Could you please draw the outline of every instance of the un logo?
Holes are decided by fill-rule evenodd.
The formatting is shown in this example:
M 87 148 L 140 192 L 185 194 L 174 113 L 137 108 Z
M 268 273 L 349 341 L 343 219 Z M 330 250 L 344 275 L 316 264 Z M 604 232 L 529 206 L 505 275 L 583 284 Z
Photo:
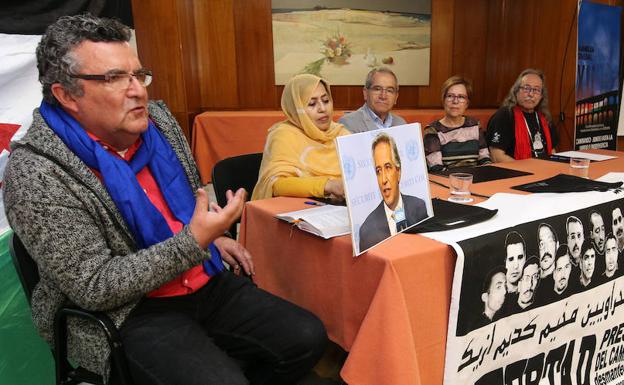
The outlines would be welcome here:
M 355 175 L 356 171 L 356 166 L 355 161 L 352 156 L 345 156 L 343 160 L 343 169 L 346 180 L 352 180 Z
M 409 160 L 412 161 L 418 159 L 419 155 L 419 150 L 418 141 L 416 140 L 411 140 L 407 142 L 406 147 L 406 153 Z

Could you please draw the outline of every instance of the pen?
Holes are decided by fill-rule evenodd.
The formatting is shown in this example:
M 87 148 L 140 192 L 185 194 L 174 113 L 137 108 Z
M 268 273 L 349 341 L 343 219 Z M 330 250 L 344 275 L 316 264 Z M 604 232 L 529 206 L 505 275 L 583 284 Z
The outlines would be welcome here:
M 325 205 L 325 203 L 313 201 L 306 201 L 304 202 L 306 205 L 310 205 L 321 206 Z

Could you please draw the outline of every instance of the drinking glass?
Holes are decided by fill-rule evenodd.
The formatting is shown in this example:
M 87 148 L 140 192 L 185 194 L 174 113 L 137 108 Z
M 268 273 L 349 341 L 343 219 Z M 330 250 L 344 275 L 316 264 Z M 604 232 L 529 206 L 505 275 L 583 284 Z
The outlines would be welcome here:
M 473 179 L 473 175 L 469 173 L 451 173 L 449 176 L 450 194 L 451 194 L 448 200 L 453 202 L 460 203 L 468 203 L 473 201 L 473 198 L 471 196 L 470 187 L 472 183 Z
M 569 169 L 569 174 L 572 175 L 588 179 L 589 172 L 590 160 L 585 158 L 570 158 Z

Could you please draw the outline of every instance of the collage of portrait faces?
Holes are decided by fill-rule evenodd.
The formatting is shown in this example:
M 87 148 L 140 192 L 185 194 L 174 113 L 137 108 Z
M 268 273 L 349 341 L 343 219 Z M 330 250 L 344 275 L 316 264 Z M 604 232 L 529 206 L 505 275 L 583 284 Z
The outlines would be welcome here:
M 460 242 L 465 255 L 457 330 L 457 335 L 462 335 L 505 317 L 558 301 L 609 282 L 623 275 L 624 269 L 622 258 L 624 254 L 624 200 L 617 200 L 585 209 L 524 224 Z

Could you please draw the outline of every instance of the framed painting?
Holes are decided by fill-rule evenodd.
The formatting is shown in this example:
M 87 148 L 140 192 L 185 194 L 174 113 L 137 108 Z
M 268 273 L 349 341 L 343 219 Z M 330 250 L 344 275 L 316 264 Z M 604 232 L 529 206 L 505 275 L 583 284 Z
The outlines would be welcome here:
M 277 85 L 283 85 L 293 76 L 300 73 L 311 73 L 325 78 L 333 85 L 363 85 L 367 73 L 374 67 L 387 66 L 398 76 L 400 85 L 429 85 L 431 26 L 431 0 L 387 0 L 382 2 L 375 0 L 272 0 L 272 21 L 275 80 Z

